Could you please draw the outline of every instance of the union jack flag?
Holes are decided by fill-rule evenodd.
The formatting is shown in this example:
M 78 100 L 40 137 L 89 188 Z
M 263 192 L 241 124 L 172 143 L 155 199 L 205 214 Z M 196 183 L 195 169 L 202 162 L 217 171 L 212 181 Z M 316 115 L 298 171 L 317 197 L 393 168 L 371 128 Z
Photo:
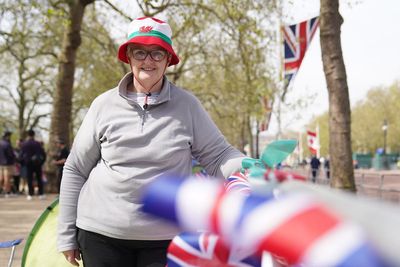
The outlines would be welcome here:
M 231 193 L 221 194 L 222 185 L 211 180 L 185 179 L 166 176 L 151 183 L 144 193 L 143 200 L 143 211 L 150 213 L 175 222 L 184 229 L 203 229 L 208 232 L 183 233 L 173 239 L 168 249 L 167 257 L 168 267 L 204 267 L 239 267 L 260 266 L 259 252 L 266 251 L 278 257 L 291 266 L 327 266 L 338 267 L 351 266 L 388 267 L 385 260 L 368 241 L 362 227 L 341 217 L 305 193 L 285 193 L 276 198 L 273 194 L 264 195 L 254 194 L 247 195 Z M 203 192 L 208 192 L 206 199 Z
M 261 255 L 258 257 L 254 255 L 243 259 L 234 259 L 230 249 L 224 244 L 219 236 L 205 232 L 201 233 L 194 233 L 184 232 L 175 237 L 169 246 L 167 256 L 167 267 L 197 266 L 218 267 L 240 267 L 261 266 Z
M 282 31 L 284 42 L 284 68 L 285 86 L 284 93 L 296 74 L 300 66 L 309 45 L 319 25 L 319 20 L 318 16 L 313 18 L 302 22 L 298 24 L 289 25 L 282 27 Z
M 226 192 L 231 192 L 233 191 L 240 192 L 248 196 L 251 192 L 251 188 L 250 184 L 245 175 L 239 172 L 236 172 L 229 176 L 225 182 L 224 184 Z

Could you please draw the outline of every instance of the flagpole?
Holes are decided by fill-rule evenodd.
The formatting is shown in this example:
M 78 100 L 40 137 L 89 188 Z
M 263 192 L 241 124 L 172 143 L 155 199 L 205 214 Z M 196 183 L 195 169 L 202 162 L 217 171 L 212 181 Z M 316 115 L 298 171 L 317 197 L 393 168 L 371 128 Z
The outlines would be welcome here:
M 320 156 L 320 132 L 319 123 L 317 123 L 316 133 L 317 135 L 317 158 L 320 158 L 321 154 Z
M 284 62 L 283 57 L 284 59 L 284 48 L 283 50 L 284 41 L 282 33 L 282 21 L 283 7 L 281 3 L 280 6 L 279 10 L 278 31 L 278 36 L 277 41 L 278 39 L 279 55 L 279 75 L 278 106 L 278 113 L 277 117 L 278 121 L 278 130 L 277 139 L 280 139 L 281 135 L 281 107 L 282 97 L 281 93 L 283 93 L 284 89 L 284 73 L 283 75 Z
M 302 133 L 300 130 L 299 133 L 298 139 L 299 139 L 298 143 L 298 147 L 299 149 L 298 148 L 299 158 L 299 164 L 302 163 L 303 159 L 303 148 Z

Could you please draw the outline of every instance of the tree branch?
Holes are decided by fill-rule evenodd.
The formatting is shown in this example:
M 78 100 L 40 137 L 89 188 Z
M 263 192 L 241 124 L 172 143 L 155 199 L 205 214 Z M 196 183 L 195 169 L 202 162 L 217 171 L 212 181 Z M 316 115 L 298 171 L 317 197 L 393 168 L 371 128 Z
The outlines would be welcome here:
M 117 7 L 107 0 L 103 0 L 106 4 L 110 6 L 112 9 L 123 17 L 129 20 L 133 20 L 133 18 L 131 18 L 131 17 L 127 15 L 123 12 Z

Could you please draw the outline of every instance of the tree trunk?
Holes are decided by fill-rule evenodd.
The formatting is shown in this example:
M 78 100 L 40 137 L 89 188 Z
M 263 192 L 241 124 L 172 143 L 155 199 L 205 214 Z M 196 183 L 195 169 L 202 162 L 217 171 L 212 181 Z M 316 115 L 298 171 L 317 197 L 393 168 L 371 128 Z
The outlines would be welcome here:
M 54 96 L 53 109 L 51 119 L 48 153 L 48 159 L 46 164 L 47 176 L 49 180 L 49 191 L 53 192 L 57 190 L 56 170 L 56 166 L 51 163 L 58 150 L 55 145 L 55 141 L 60 138 L 64 140 L 69 147 L 70 143 L 70 130 L 72 106 L 73 89 L 75 68 L 76 66 L 76 57 L 78 49 L 81 44 L 81 27 L 83 19 L 85 7 L 95 0 L 76 0 L 74 1 L 69 1 L 69 8 L 70 12 L 69 17 L 69 24 L 64 36 L 61 53 L 59 57 L 59 69 Z
M 339 0 L 321 0 L 320 21 L 320 40 L 323 64 L 328 89 L 329 101 L 329 132 L 330 136 L 329 147 L 332 179 L 331 177 L 331 187 L 338 188 L 350 191 L 356 191 L 354 180 L 354 175 L 352 159 L 351 136 L 351 114 L 346 72 L 342 54 L 340 34 L 340 28 L 343 20 L 339 12 Z

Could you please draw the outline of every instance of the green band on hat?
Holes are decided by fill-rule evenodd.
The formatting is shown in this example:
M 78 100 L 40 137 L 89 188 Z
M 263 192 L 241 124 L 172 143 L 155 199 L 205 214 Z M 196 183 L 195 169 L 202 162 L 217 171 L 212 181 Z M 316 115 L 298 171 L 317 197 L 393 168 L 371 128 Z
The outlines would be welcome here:
M 153 30 L 149 32 L 135 32 L 129 35 L 128 38 L 129 39 L 131 39 L 135 37 L 142 36 L 152 36 L 160 38 L 169 44 L 172 45 L 172 42 L 170 38 L 164 34 L 158 31 L 153 31 Z

